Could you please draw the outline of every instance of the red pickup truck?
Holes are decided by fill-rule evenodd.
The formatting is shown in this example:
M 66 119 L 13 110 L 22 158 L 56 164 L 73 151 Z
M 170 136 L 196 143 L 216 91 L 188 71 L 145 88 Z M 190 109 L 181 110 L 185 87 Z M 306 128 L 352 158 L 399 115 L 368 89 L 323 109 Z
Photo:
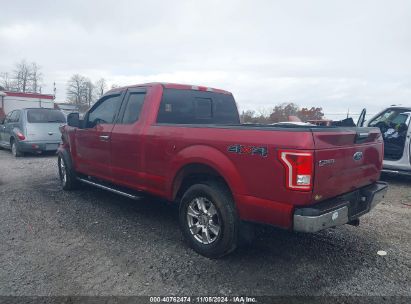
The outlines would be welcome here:
M 162 83 L 152 83 L 113 89 L 105 94 L 87 113 L 81 121 L 76 113 L 68 115 L 68 125 L 61 128 L 62 143 L 58 151 L 58 166 L 63 189 L 68 190 L 75 188 L 78 183 L 90 184 L 132 198 L 137 198 L 140 192 L 146 192 L 179 204 L 179 218 L 183 234 L 193 249 L 206 257 L 217 258 L 233 251 L 241 238 L 244 223 L 261 223 L 301 232 L 313 232 L 344 224 L 359 225 L 358 218 L 372 209 L 385 195 L 388 186 L 379 180 L 383 157 L 383 142 L 379 128 L 352 128 L 295 125 L 284 123 L 276 125 L 253 125 L 241 124 L 233 95 L 227 91 L 198 86 Z

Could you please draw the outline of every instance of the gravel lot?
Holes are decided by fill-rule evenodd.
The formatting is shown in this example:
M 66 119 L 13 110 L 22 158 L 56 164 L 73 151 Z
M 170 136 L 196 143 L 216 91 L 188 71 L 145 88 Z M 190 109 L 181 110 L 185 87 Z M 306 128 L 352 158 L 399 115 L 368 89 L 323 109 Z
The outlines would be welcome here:
M 224 259 L 212 260 L 200 256 L 187 247 L 178 228 L 177 210 L 161 201 L 148 198 L 134 201 L 100 190 L 88 187 L 72 192 L 64 192 L 59 185 L 56 166 L 57 159 L 54 155 L 36 156 L 14 159 L 8 151 L 1 150 L 0 158 L 0 295 L 240 295 L 411 295 L 411 179 L 385 177 L 390 184 L 387 200 L 379 205 L 372 213 L 363 217 L 359 227 L 345 226 L 310 235 L 291 233 L 270 228 L 264 229 L 252 246 L 241 249 Z M 386 250 L 387 256 L 377 256 L 377 250 Z

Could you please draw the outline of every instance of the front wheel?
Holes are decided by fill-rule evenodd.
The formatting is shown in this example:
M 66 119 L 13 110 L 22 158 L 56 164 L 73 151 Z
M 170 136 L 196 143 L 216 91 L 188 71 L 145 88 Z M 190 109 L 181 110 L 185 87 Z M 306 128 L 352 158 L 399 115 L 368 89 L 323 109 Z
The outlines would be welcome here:
M 228 254 L 236 249 L 238 238 L 238 228 L 239 226 L 233 200 L 228 190 L 225 186 L 215 182 L 205 182 L 200 184 L 196 184 L 190 187 L 184 194 L 181 201 L 179 215 L 180 224 L 183 234 L 191 247 L 197 252 L 204 256 L 211 258 L 218 258 Z

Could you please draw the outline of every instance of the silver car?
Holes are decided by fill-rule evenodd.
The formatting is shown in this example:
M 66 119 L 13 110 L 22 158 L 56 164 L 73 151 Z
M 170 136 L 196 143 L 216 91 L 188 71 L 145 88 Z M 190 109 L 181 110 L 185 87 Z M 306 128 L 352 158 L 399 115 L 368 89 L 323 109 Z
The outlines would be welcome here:
M 11 150 L 13 155 L 17 157 L 22 156 L 26 153 L 40 153 L 46 151 L 56 151 L 61 140 L 61 134 L 58 127 L 66 123 L 65 116 L 59 110 L 42 108 L 28 108 L 15 110 L 9 113 L 2 122 L 0 120 L 0 147 Z
M 377 114 L 367 122 L 367 126 L 372 127 L 379 127 L 383 136 L 384 142 L 384 153 L 383 172 L 406 175 L 411 176 L 411 107 L 392 106 Z

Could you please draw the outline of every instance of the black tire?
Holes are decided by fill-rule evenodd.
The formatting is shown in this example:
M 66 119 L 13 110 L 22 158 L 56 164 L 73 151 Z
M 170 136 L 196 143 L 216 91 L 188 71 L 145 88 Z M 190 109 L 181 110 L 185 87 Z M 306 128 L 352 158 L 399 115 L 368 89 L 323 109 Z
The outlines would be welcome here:
M 78 182 L 77 177 L 72 165 L 71 158 L 65 153 L 58 153 L 58 169 L 60 181 L 62 186 L 63 190 L 73 190 L 77 188 L 78 186 Z
M 182 232 L 185 238 L 193 249 L 200 254 L 209 258 L 219 258 L 232 252 L 237 248 L 239 227 L 239 223 L 233 199 L 230 193 L 226 187 L 220 183 L 213 181 L 208 181 L 190 186 L 182 197 L 179 210 L 179 219 Z M 195 217 L 189 214 L 189 208 L 197 205 L 199 199 L 203 200 L 204 204 L 210 206 L 207 212 L 201 212 L 201 208 L 197 208 Z M 199 219 L 191 227 L 195 227 L 193 232 L 190 230 L 190 224 L 197 215 Z M 213 233 L 217 229 L 212 230 L 208 225 L 215 227 L 219 226 L 218 233 Z M 211 204 L 215 207 L 211 213 Z M 214 240 L 208 243 L 206 241 L 214 238 Z M 209 214 L 214 214 L 213 218 Z M 210 231 L 205 234 L 205 230 Z M 196 229 L 199 232 L 195 233 Z
M 16 144 L 14 139 L 11 139 L 10 143 L 11 147 L 11 151 L 13 156 L 16 157 L 20 157 L 24 156 L 24 153 L 21 152 Z

